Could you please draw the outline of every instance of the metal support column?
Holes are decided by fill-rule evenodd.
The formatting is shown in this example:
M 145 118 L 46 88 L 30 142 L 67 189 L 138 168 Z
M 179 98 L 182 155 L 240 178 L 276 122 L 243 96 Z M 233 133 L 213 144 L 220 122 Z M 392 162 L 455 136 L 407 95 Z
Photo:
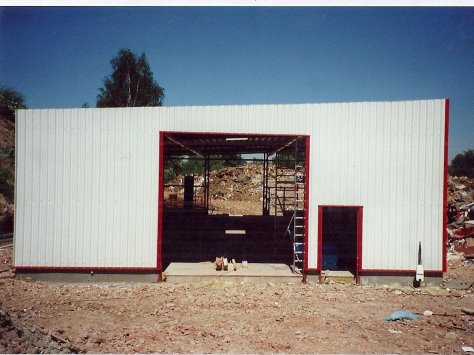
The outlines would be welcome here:
M 264 154 L 263 169 L 263 193 L 262 210 L 262 214 L 266 216 L 267 215 L 269 215 L 270 211 L 270 198 L 269 177 L 269 157 L 267 153 Z
M 209 214 L 209 207 L 210 195 L 209 191 L 210 173 L 210 164 L 209 155 L 206 155 L 204 162 L 204 176 L 205 202 L 205 208 Z

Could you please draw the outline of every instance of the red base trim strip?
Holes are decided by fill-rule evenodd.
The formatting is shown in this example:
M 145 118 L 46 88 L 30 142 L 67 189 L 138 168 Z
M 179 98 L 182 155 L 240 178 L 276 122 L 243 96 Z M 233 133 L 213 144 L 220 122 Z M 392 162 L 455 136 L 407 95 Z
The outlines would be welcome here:
M 363 270 L 359 271 L 359 276 L 414 276 L 417 270 L 388 270 L 376 269 L 370 270 Z M 443 271 L 439 270 L 425 270 L 425 276 L 434 277 L 443 276 Z M 321 273 L 322 270 L 313 268 L 307 270 L 308 273 Z
M 33 273 L 46 272 L 58 272 L 87 273 L 93 272 L 102 273 L 158 273 L 161 271 L 157 268 L 139 267 L 62 267 L 40 266 L 17 266 L 13 268 L 18 272 L 29 272 Z
M 380 270 L 374 269 L 372 270 L 361 270 L 359 273 L 360 276 L 412 276 L 414 277 L 416 273 L 416 270 Z M 424 272 L 425 276 L 430 277 L 442 277 L 443 275 L 443 271 L 439 270 L 425 270 Z

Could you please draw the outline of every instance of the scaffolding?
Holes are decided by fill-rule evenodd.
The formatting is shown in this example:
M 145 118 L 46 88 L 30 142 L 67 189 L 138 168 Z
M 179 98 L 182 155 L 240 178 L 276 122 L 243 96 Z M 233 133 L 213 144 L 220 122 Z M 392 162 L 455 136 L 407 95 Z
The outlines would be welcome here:
M 304 152 L 299 143 L 301 136 L 291 142 L 291 146 L 285 147 L 290 149 L 281 150 L 277 152 L 275 159 L 275 176 L 274 209 L 275 219 L 278 216 L 288 216 L 290 219 L 284 233 L 284 238 L 290 238 L 293 248 L 292 268 L 294 272 L 302 273 L 304 265 L 305 237 L 305 157 Z

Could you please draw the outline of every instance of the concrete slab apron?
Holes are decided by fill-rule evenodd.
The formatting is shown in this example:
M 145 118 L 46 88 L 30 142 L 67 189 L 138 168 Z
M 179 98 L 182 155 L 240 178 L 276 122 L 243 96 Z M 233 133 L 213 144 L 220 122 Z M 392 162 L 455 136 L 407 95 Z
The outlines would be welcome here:
M 210 262 L 204 262 L 200 263 L 171 263 L 164 273 L 167 282 L 199 282 L 207 280 L 219 280 L 240 282 L 241 281 L 259 281 L 266 282 L 270 281 L 277 282 L 301 282 L 302 275 L 292 273 L 288 265 L 278 264 L 248 263 L 248 267 L 243 268 L 239 262 L 237 265 L 237 270 L 233 271 L 216 271 L 214 263 Z
M 467 280 L 469 281 L 463 280 L 451 280 L 441 287 L 445 288 L 463 290 L 468 290 L 474 283 L 474 281 L 472 280 Z

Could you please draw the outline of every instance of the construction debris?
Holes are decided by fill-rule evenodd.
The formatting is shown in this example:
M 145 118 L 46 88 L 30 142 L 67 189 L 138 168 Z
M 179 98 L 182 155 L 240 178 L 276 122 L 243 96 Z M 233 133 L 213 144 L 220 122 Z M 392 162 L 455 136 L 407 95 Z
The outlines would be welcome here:
M 455 177 L 448 177 L 448 208 L 447 212 L 448 220 L 447 230 L 448 240 L 448 246 L 447 260 L 449 264 L 448 268 L 454 269 L 458 275 L 455 279 L 450 278 L 446 278 L 443 287 L 447 289 L 469 289 L 474 282 L 474 278 L 467 271 L 462 269 L 462 265 L 467 266 L 473 262 L 474 258 L 474 179 L 470 179 L 466 177 Z
M 216 267 L 216 271 L 221 271 L 223 268 L 223 258 L 221 257 L 216 257 L 215 263 Z
M 390 329 L 387 330 L 392 334 L 402 334 L 402 331 Z
M 324 283 L 330 283 L 332 282 L 337 283 L 354 284 L 355 280 L 354 276 L 351 272 L 347 271 L 340 271 L 326 270 L 321 273 L 321 277 Z
M 0 246 L 0 273 L 6 272 L 10 270 L 10 267 L 12 263 L 12 255 L 13 247 L 12 243 L 10 243 L 7 245 Z
M 423 315 L 429 317 L 433 315 L 433 312 L 429 310 L 425 310 L 423 313 Z
M 38 328 L 30 327 L 15 314 L 9 314 L 0 309 L 0 353 L 83 353 L 84 351 L 72 344 L 69 340 Z
M 224 257 L 216 257 L 215 263 L 216 269 L 216 271 L 220 271 L 224 270 L 225 271 L 237 271 L 237 264 L 235 259 L 231 259 L 231 261 Z M 247 261 L 243 261 L 242 264 L 242 268 L 244 268 L 244 262 L 245 264 L 246 262 Z M 249 267 L 247 266 L 245 266 L 245 267 Z
M 448 177 L 448 209 L 447 213 L 448 217 L 448 229 L 449 243 L 455 247 L 461 247 L 465 246 L 467 240 L 474 237 L 474 179 L 470 179 L 466 177 L 455 177 Z
M 466 308 L 462 308 L 461 312 L 462 311 L 465 314 L 469 315 L 473 315 L 474 317 L 474 309 Z
M 412 312 L 408 310 L 397 310 L 399 311 L 394 311 L 393 313 L 383 319 L 386 321 L 407 320 L 417 320 L 418 316 Z
M 448 289 L 467 290 L 473 285 L 474 281 L 468 280 L 451 280 L 447 282 L 441 287 Z

